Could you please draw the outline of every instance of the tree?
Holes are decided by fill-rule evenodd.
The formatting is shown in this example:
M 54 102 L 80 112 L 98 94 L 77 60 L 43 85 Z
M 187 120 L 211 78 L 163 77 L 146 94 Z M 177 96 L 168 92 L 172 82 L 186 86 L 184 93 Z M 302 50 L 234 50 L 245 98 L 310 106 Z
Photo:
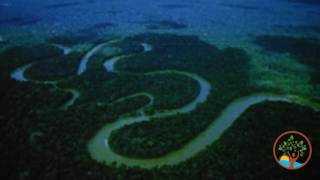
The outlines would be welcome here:
M 291 135 L 286 141 L 283 141 L 280 145 L 279 143 L 278 150 L 280 151 L 287 155 L 288 155 L 290 164 L 290 169 L 294 168 L 294 164 L 298 159 L 299 157 L 303 157 L 305 154 L 305 150 L 306 152 L 307 148 L 306 144 L 302 140 L 298 142 L 298 141 L 293 138 L 295 137 Z

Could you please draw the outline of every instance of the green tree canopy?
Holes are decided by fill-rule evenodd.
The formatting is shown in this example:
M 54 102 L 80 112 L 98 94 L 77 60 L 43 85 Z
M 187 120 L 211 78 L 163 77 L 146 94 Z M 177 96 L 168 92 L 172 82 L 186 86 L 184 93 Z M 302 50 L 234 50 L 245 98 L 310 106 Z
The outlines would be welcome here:
M 278 150 L 284 153 L 293 152 L 298 152 L 300 157 L 303 157 L 307 148 L 307 147 L 303 140 L 297 141 L 299 140 L 295 140 L 293 135 L 291 135 L 288 139 L 284 141 L 278 146 Z

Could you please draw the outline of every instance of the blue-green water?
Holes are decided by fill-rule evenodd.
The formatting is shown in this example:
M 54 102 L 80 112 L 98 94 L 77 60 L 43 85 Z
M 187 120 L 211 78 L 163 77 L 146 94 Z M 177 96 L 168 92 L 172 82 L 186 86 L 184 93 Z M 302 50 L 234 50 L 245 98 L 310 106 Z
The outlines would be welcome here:
M 278 161 L 285 167 L 289 168 L 290 166 L 290 162 L 288 161 L 282 160 Z M 298 163 L 300 162 L 295 162 L 294 164 L 294 168 L 298 168 L 304 164 Z
M 264 179 L 291 179 L 291 174 L 278 170 L 277 163 L 270 157 L 274 139 L 285 130 L 296 130 L 304 132 L 312 141 L 316 153 L 320 135 L 318 130 L 320 117 L 320 1 L 312 0 L 148 0 L 0 0 L 0 104 L 3 108 L 0 112 L 0 127 L 1 173 L 7 179 Z M 319 159 L 316 154 L 296 178 L 318 175 L 317 166 Z M 295 168 L 304 165 L 296 162 Z M 286 168 L 288 163 L 280 161 Z

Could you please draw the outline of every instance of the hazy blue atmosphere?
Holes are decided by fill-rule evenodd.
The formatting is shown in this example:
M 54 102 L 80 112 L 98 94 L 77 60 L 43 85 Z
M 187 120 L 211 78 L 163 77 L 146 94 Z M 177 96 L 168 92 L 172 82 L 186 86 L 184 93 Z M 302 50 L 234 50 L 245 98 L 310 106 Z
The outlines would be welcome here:
M 89 28 L 104 29 L 106 33 L 113 33 L 121 35 L 134 34 L 149 31 L 145 26 L 163 21 L 171 22 L 173 24 L 168 23 L 167 28 L 159 28 L 163 31 L 176 32 L 197 35 L 211 41 L 217 41 L 222 44 L 232 45 L 232 41 L 239 41 L 247 39 L 251 35 L 280 32 L 285 33 L 305 34 L 305 32 L 293 32 L 296 26 L 298 31 L 305 27 L 305 31 L 312 35 L 319 35 L 319 5 L 314 0 L 314 3 L 303 3 L 303 0 L 267 0 L 246 0 L 241 2 L 234 0 L 220 0 L 210 1 L 200 0 L 174 1 L 118 0 L 109 0 L 105 1 L 99 0 L 65 1 L 59 0 L 45 1 L 41 0 L 25 1 L 19 0 L 5 1 L 1 0 L 1 30 L 4 37 L 7 31 L 14 29 L 18 31 L 31 33 L 35 36 L 45 34 L 52 34 L 64 32 L 76 32 L 84 28 Z
M 0 113 L 0 129 L 1 173 L 4 179 L 177 179 L 297 179 L 319 176 L 320 111 L 320 0 L 314 0 L 100 0 L 0 0 L 0 102 L 2 107 Z M 272 153 L 273 143 L 280 134 L 290 130 L 302 132 L 311 140 L 313 152 L 310 162 L 305 165 L 307 157 L 300 154 L 295 163 L 304 167 L 292 173 L 277 164 L 284 155 L 280 153 Z M 290 161 L 283 161 L 289 167 Z

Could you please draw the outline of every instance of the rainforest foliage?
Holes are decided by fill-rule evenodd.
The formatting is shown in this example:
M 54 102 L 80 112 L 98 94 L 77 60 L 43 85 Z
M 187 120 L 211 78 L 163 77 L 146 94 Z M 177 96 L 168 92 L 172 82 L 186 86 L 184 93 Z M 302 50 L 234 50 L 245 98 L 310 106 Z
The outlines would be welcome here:
M 85 54 L 81 53 L 73 52 L 69 54 L 64 56 L 63 56 L 50 59 L 49 60 L 36 63 L 26 70 L 25 75 L 26 77 L 31 79 L 43 81 L 48 80 L 58 80 L 62 79 L 66 77 L 74 76 L 77 72 L 79 63 L 80 64 L 81 57 Z
M 212 87 L 209 97 L 205 103 L 199 105 L 197 109 L 191 113 L 178 115 L 171 117 L 155 119 L 149 122 L 138 123 L 124 127 L 119 130 L 112 133 L 110 140 L 110 145 L 112 149 L 118 153 L 131 157 L 148 158 L 161 156 L 169 152 L 180 148 L 186 143 L 203 131 L 218 115 L 221 109 L 227 105 L 234 98 L 244 95 L 254 90 L 248 85 L 247 74 L 247 70 L 249 59 L 245 52 L 239 49 L 232 48 L 228 48 L 221 50 L 200 40 L 197 37 L 191 36 L 161 35 L 149 34 L 129 38 L 126 40 L 145 42 L 152 45 L 153 50 L 149 52 L 135 55 L 122 60 L 116 65 L 120 70 L 128 72 L 137 72 L 141 73 L 172 69 L 190 72 L 197 74 L 203 77 L 211 83 Z M 182 96 L 181 91 L 174 90 L 167 94 L 168 98 L 164 98 L 168 100 L 174 97 Z M 168 81 L 162 81 L 164 87 L 168 86 Z M 182 84 L 182 88 L 190 88 Z M 163 89 L 159 92 L 166 92 Z
M 251 179 L 266 178 L 271 179 L 284 177 L 289 174 L 277 168 L 270 152 L 271 145 L 275 137 L 283 131 L 298 127 L 309 136 L 317 150 L 320 135 L 316 128 L 319 126 L 319 114 L 305 107 L 284 103 L 263 103 L 250 108 L 223 134 L 221 138 L 199 154 L 187 161 L 175 166 L 160 167 L 149 170 L 145 169 L 109 166 L 92 160 L 86 148 L 88 142 L 101 127 L 116 120 L 121 116 L 126 115 L 147 106 L 150 102 L 149 98 L 143 95 L 120 100 L 118 99 L 144 92 L 154 96 L 154 105 L 147 108 L 149 113 L 178 108 L 192 101 L 199 94 L 199 84 L 189 77 L 172 73 L 162 74 L 145 74 L 149 72 L 164 70 L 179 70 L 196 74 L 207 80 L 212 86 L 208 99 L 191 112 L 130 125 L 113 132 L 110 144 L 114 151 L 130 157 L 157 157 L 180 148 L 208 127 L 225 107 L 234 99 L 258 91 L 249 85 L 247 73 L 250 58 L 243 50 L 235 48 L 220 49 L 193 36 L 180 36 L 169 34 L 143 34 L 127 38 L 112 45 L 133 56 L 121 60 L 117 66 L 119 73 L 106 72 L 102 65 L 105 60 L 116 55 L 107 53 L 94 56 L 88 65 L 88 70 L 79 76 L 68 76 L 76 72 L 79 54 L 86 54 L 87 49 L 63 57 L 62 50 L 49 44 L 25 45 L 5 50 L 0 54 L 1 82 L 1 100 L 0 131 L 3 136 L 0 143 L 1 173 L 7 179 L 120 179 L 193 179 L 197 178 L 234 179 Z M 29 82 L 16 82 L 10 78 L 10 73 L 17 68 L 28 63 L 38 63 L 27 74 L 42 80 L 63 78 L 65 80 L 58 83 L 57 87 Z M 73 88 L 79 90 L 81 95 L 69 109 L 65 111 L 60 108 L 70 98 L 70 94 L 63 92 L 60 88 Z M 315 154 L 310 164 L 296 177 L 316 175 L 314 168 L 318 163 L 319 155 Z M 142 53 L 141 43 L 147 43 L 154 47 L 152 51 Z M 67 40 L 66 44 L 77 44 L 83 41 Z M 41 71 L 48 70 L 48 76 Z M 57 39 L 51 42 L 62 42 Z M 67 60 L 61 63 L 57 60 Z
M 289 53 L 296 59 L 300 62 L 309 66 L 311 70 L 311 82 L 320 84 L 320 43 L 319 39 L 313 38 L 299 38 L 287 36 L 274 36 L 266 35 L 264 36 L 258 36 L 255 41 L 259 45 L 267 50 L 279 53 Z

